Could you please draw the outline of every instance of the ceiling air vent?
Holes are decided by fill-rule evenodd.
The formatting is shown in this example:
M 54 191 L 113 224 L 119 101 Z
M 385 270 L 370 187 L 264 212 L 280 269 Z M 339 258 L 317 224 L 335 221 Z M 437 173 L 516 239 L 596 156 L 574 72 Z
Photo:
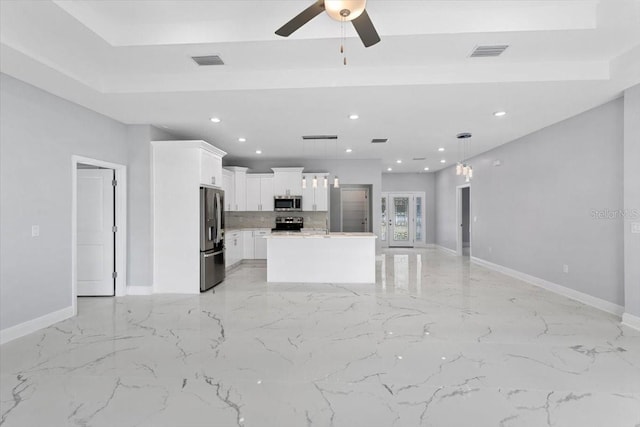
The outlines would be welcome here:
M 417 158 L 413 158 L 412 160 L 417 161 L 423 161 L 427 158 L 423 157 L 415 157 Z
M 371 143 L 385 143 L 389 140 L 386 138 L 375 138 L 371 140 Z
M 469 57 L 495 57 L 501 55 L 510 45 L 488 45 L 486 46 L 476 46 Z
M 335 135 L 305 135 L 301 137 L 304 140 L 337 140 L 339 136 Z
M 207 56 L 193 56 L 192 59 L 200 66 L 225 65 L 222 59 L 217 55 L 209 55 Z

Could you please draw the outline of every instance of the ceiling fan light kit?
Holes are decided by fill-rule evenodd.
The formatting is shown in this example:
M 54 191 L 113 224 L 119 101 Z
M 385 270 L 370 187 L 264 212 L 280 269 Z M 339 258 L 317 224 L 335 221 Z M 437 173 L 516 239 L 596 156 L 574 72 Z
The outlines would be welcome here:
M 283 37 L 287 37 L 324 11 L 333 19 L 340 22 L 350 21 L 354 27 L 365 47 L 369 47 L 379 42 L 380 38 L 366 10 L 366 0 L 318 0 L 301 12 L 274 33 Z
M 324 3 L 326 13 L 332 18 L 337 21 L 350 21 L 359 17 L 365 11 L 366 0 L 325 0 Z

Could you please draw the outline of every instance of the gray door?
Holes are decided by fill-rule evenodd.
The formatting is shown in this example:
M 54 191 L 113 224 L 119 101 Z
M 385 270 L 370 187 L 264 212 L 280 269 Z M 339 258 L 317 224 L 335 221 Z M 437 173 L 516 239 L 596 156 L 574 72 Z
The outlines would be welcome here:
M 341 230 L 344 232 L 369 232 L 369 195 L 368 189 L 354 188 L 341 188 L 341 195 L 342 225 Z

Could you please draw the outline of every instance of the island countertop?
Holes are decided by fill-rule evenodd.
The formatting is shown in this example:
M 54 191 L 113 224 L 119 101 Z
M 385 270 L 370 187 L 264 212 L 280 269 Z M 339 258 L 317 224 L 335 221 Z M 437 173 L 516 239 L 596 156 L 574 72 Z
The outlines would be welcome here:
M 364 232 L 333 232 L 329 233 L 319 232 L 275 232 L 268 235 L 263 236 L 264 238 L 271 239 L 279 239 L 283 238 L 290 239 L 313 239 L 326 238 L 330 239 L 341 238 L 378 238 L 374 233 Z

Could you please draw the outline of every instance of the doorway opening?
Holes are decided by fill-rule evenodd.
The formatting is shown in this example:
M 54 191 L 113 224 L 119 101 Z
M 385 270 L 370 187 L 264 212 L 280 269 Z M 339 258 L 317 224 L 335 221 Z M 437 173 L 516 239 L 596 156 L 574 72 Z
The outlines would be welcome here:
M 372 210 L 369 185 L 345 185 L 340 188 L 340 232 L 371 232 L 371 227 L 370 220 Z
M 77 296 L 125 296 L 126 260 L 126 166 L 78 156 L 72 156 L 72 303 L 74 314 L 77 314 Z
M 470 184 L 465 184 L 457 187 L 457 207 L 456 211 L 457 239 L 456 251 L 459 256 L 471 256 L 471 240 L 472 236 L 471 215 Z

